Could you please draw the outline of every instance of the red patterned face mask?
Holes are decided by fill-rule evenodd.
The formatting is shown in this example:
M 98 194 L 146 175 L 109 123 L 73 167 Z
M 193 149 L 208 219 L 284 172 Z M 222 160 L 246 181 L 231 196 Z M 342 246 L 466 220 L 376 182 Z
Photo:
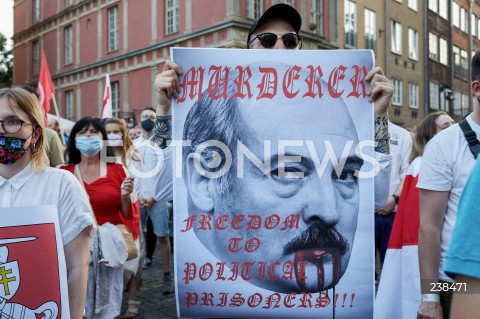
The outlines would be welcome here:
M 18 160 L 23 157 L 26 152 L 28 151 L 29 147 L 26 150 L 24 147 L 26 141 L 31 135 L 25 139 L 16 137 L 12 137 L 0 136 L 0 164 L 9 165 L 14 164 Z

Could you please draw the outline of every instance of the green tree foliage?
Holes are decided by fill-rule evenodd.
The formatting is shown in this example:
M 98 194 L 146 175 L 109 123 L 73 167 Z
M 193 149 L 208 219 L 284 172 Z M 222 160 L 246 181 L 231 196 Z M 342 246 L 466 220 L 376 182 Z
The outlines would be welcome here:
M 13 81 L 13 56 L 12 51 L 7 49 L 7 43 L 8 39 L 0 32 L 0 88 L 11 86 Z

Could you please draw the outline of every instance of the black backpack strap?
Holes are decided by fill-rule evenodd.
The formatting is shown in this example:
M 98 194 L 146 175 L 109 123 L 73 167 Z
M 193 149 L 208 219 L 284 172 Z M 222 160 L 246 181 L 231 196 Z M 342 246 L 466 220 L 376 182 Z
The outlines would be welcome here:
M 460 120 L 459 125 L 462 130 L 466 140 L 473 155 L 476 160 L 480 152 L 480 144 L 479 140 L 478 140 L 475 132 L 474 132 L 469 124 L 466 119 L 465 119 L 461 121 Z

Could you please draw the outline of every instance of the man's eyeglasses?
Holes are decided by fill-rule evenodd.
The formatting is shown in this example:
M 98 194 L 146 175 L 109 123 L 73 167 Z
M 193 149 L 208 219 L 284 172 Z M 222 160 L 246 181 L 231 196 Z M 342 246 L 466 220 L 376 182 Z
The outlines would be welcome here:
M 265 48 L 269 49 L 274 47 L 278 39 L 281 38 L 283 42 L 286 49 L 296 49 L 297 47 L 301 47 L 302 36 L 295 33 L 289 33 L 279 36 L 273 33 L 263 33 L 256 36 L 248 43 L 248 48 L 255 39 L 259 39 L 261 45 Z
M 18 133 L 21 129 L 24 123 L 25 124 L 32 125 L 33 127 L 33 124 L 24 121 L 19 119 L 7 119 L 5 120 L 0 120 L 0 123 L 2 128 L 5 133 L 12 134 Z

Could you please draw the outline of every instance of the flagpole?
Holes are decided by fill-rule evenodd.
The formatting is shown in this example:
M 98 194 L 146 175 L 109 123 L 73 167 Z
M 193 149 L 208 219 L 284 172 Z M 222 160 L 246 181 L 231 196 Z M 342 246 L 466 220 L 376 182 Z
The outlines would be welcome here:
M 59 126 L 60 132 L 60 137 L 63 145 L 67 144 L 65 142 L 64 133 L 62 127 L 60 118 L 61 118 L 58 107 L 56 102 L 56 98 L 54 94 L 52 94 L 52 98 L 55 110 L 57 117 L 57 121 Z

